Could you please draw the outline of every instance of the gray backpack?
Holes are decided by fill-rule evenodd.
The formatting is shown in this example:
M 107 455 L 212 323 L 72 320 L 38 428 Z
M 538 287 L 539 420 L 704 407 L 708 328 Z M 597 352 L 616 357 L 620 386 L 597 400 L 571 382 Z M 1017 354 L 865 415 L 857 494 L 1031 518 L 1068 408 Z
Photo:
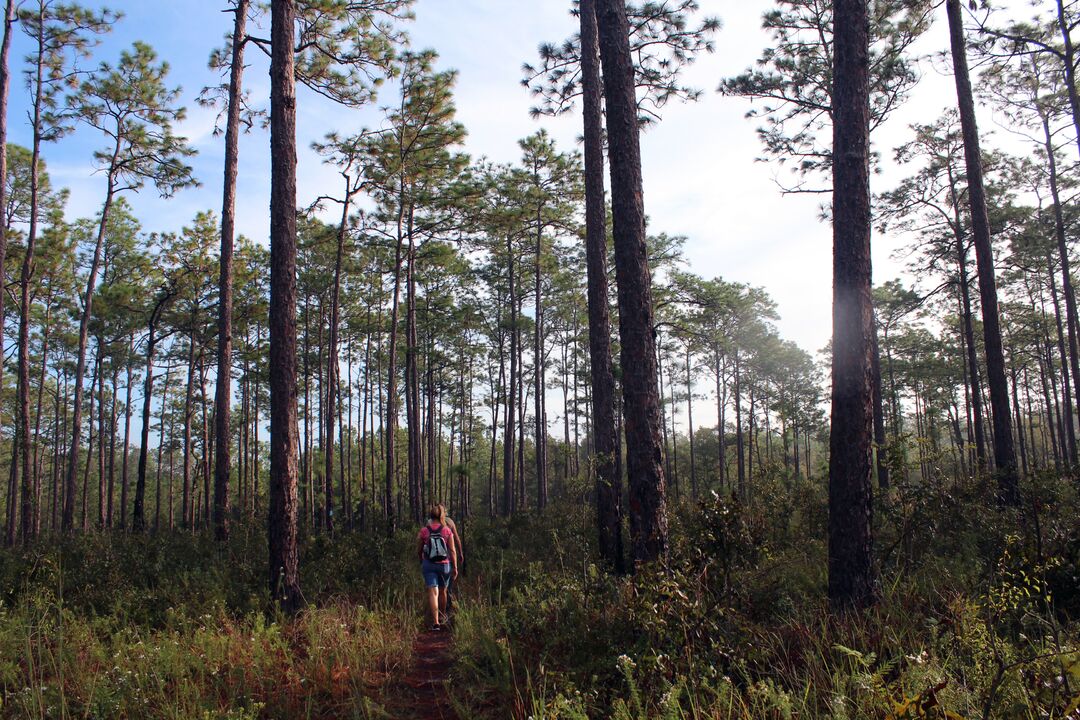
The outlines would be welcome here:
M 448 560 L 449 553 L 446 541 L 442 534 L 442 525 L 436 530 L 429 527 L 429 536 L 425 545 L 425 557 L 428 561 L 436 563 L 442 563 Z

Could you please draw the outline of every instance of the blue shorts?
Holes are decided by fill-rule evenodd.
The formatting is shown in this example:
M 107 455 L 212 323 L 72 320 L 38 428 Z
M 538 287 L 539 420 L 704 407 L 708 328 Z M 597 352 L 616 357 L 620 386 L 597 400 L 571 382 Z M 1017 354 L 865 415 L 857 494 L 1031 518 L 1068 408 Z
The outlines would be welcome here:
M 451 577 L 451 567 L 450 563 L 433 563 L 427 560 L 422 560 L 421 570 L 427 588 L 448 588 Z

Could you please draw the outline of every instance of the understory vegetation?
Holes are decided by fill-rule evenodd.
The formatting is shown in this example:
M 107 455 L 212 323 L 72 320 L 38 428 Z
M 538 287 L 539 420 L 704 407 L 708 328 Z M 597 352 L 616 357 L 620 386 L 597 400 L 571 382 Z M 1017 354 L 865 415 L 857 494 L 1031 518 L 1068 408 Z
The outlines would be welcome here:
M 871 610 L 831 613 L 824 598 L 826 498 L 820 482 L 761 479 L 743 502 L 718 493 L 679 506 L 672 515 L 670 559 L 622 578 L 603 571 L 595 554 L 593 511 L 586 503 L 561 501 L 542 515 L 461 521 L 469 549 L 455 616 L 452 696 L 461 717 L 610 718 L 1075 718 L 1080 692 L 1080 542 L 1076 488 L 1072 481 L 1048 475 L 1034 479 L 1019 511 L 999 511 L 988 482 L 899 482 L 874 508 L 880 601 Z M 3 717 L 218 718 L 391 718 L 415 632 L 421 627 L 420 587 L 409 530 L 387 540 L 380 529 L 309 537 L 301 551 L 306 608 L 294 620 L 268 616 L 262 528 L 238 526 L 227 548 L 182 532 L 148 537 L 88 535 L 1 556 L 0 673 Z

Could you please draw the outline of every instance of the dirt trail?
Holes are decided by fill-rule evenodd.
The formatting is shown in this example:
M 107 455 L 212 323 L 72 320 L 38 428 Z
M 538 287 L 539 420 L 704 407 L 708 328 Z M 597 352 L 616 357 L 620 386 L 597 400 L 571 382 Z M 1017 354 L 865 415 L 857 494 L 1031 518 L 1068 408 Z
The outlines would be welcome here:
M 459 720 L 448 695 L 447 683 L 452 662 L 450 652 L 453 638 L 448 630 L 436 631 L 425 631 L 416 636 L 412 650 L 412 662 L 409 672 L 394 693 L 396 697 L 391 702 L 394 717 L 409 718 L 423 718 L 427 720 Z

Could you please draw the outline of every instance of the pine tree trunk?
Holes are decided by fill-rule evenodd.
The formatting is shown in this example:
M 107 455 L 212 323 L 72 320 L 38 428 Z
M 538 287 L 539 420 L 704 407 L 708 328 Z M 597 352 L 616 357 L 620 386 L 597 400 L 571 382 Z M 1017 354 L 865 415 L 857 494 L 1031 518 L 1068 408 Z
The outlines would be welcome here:
M 87 280 L 80 323 L 74 390 L 72 421 L 72 435 L 68 460 L 66 484 L 67 492 L 64 509 L 62 525 L 64 532 L 71 532 L 74 524 L 74 501 L 76 482 L 78 454 L 81 436 L 83 389 L 85 378 L 89 323 L 92 313 L 93 299 L 107 225 L 116 189 L 115 169 L 121 148 L 121 139 L 117 137 L 108 173 L 106 195 L 99 222 L 90 271 Z
M 118 407 L 117 409 L 118 395 L 119 365 L 114 357 L 113 363 L 111 409 L 110 416 L 110 437 L 108 467 L 108 501 L 106 511 L 106 527 L 112 528 L 114 521 L 115 471 L 116 440 L 118 425 L 117 419 Z
M 692 499 L 696 501 L 698 496 L 698 489 L 696 476 L 695 459 L 695 444 L 693 420 L 693 411 L 692 362 L 690 348 L 688 343 L 686 350 L 686 379 L 687 401 L 688 425 L 689 457 L 689 465 L 691 492 Z
M 125 416 L 125 424 L 123 448 L 123 453 L 121 461 L 121 495 L 119 511 L 119 527 L 124 530 L 127 526 L 127 511 L 129 496 L 129 474 L 128 469 L 129 463 L 131 428 L 132 406 L 133 364 L 134 352 L 134 331 L 129 335 L 128 358 L 126 369 Z
M 1065 6 L 1063 0 L 1056 0 L 1055 4 L 1057 25 L 1062 38 L 1063 60 L 1063 69 L 1066 87 L 1078 149 L 1080 151 L 1080 93 L 1077 88 L 1075 47 L 1072 42 L 1071 33 L 1072 28 L 1065 13 Z M 1080 390 L 1077 397 L 1080 398 Z
M 515 407 L 517 388 L 518 359 L 517 326 L 518 319 L 515 292 L 514 252 L 511 235 L 507 235 L 506 243 L 508 270 L 508 291 L 511 314 L 509 328 L 510 341 L 509 356 L 509 374 L 505 400 L 506 406 L 503 443 L 503 492 L 502 513 L 505 518 L 514 513 L 514 480 L 515 474 L 514 451 L 514 424 L 516 416 Z
M 211 423 L 208 398 L 206 389 L 207 373 L 208 369 L 205 357 L 204 346 L 200 345 L 199 358 L 199 383 L 202 417 L 202 448 L 203 454 L 201 462 L 203 482 L 203 514 L 200 525 L 209 530 L 213 522 L 212 491 L 212 465 L 213 441 L 211 437 Z
M 89 500 L 88 492 L 89 486 L 89 476 L 90 466 L 92 462 L 96 436 L 94 423 L 95 399 L 94 389 L 96 385 L 101 363 L 101 349 L 99 346 L 95 355 L 94 369 L 91 378 L 89 401 L 88 434 L 88 441 L 86 457 L 83 472 L 80 524 L 82 531 L 85 532 L 89 530 L 88 516 Z
M 416 285 L 415 268 L 417 253 L 414 243 L 413 224 L 413 208 L 408 209 L 408 262 L 406 276 L 406 331 L 405 382 L 408 455 L 407 475 L 410 517 L 414 523 L 421 524 L 422 482 L 423 472 L 421 450 L 421 428 L 420 413 L 419 374 L 417 361 L 418 343 L 416 321 Z
M 887 439 L 884 418 L 884 410 L 882 392 L 882 384 L 877 326 L 876 321 L 873 325 L 872 346 L 872 355 L 874 430 L 875 451 L 878 486 L 880 490 L 885 491 L 889 489 L 889 469 L 886 460 L 886 447 Z
M 237 0 L 234 11 L 234 27 L 232 35 L 232 52 L 225 138 L 225 158 L 220 246 L 217 368 L 215 395 L 215 438 L 214 495 L 213 519 L 215 538 L 220 541 L 227 541 L 229 533 L 229 484 L 231 461 L 230 434 L 233 290 L 233 254 L 240 115 L 242 100 L 242 82 L 248 0 Z
M 385 463 L 386 467 L 384 509 L 387 521 L 387 534 L 392 535 L 395 528 L 396 515 L 394 511 L 394 500 L 393 496 L 396 474 L 396 442 L 397 414 L 397 350 L 399 315 L 403 261 L 404 232 L 403 228 L 405 207 L 404 192 L 404 177 L 399 184 L 398 210 L 396 222 L 397 226 L 394 269 L 394 285 L 392 297 L 387 360 L 387 385 L 385 403 L 385 419 L 383 425 L 385 437 Z
M 869 183 L 869 69 L 867 0 L 837 0 L 834 5 L 833 178 L 833 221 L 834 259 L 832 403 L 829 472 L 828 595 L 834 606 L 863 606 L 872 602 L 875 596 L 871 529 L 873 409 L 872 370 L 873 319 L 870 246 L 871 218 Z
M 45 448 L 41 441 L 41 432 L 43 400 L 48 367 L 48 355 L 52 326 L 51 321 L 53 306 L 53 287 L 50 285 L 46 301 L 41 355 L 42 359 L 38 376 L 35 418 L 33 438 L 33 445 L 37 450 L 37 458 L 35 462 L 33 485 L 33 492 L 35 500 L 35 512 L 33 520 L 33 533 L 35 537 L 39 537 L 41 531 L 43 496 L 43 479 Z M 58 384 L 55 391 L 59 394 Z M 55 494 L 52 499 L 55 505 Z
M 1058 172 L 1048 118 L 1044 116 L 1042 122 L 1048 166 L 1048 172 L 1055 222 L 1055 230 L 1065 302 L 1068 349 L 1068 361 L 1072 376 L 1075 402 L 1080 405 L 1080 351 L 1077 344 L 1079 323 L 1074 286 L 1072 280 L 1063 209 L 1058 184 Z M 1070 427 L 1072 424 L 1072 409 L 1070 407 Z M 1073 457 L 1073 463 L 1077 462 L 1077 458 Z
M 537 510 L 543 510 L 547 503 L 548 495 L 547 460 L 547 423 L 544 393 L 544 377 L 545 345 L 544 311 L 542 291 L 542 282 L 543 230 L 541 208 L 537 206 L 536 231 L 534 253 L 534 289 L 535 309 L 533 347 L 534 359 L 534 412 L 535 416 L 534 449 L 537 490 Z
M 297 500 L 296 299 L 296 103 L 293 40 L 295 21 L 294 0 L 272 0 L 271 101 L 271 259 L 270 342 L 271 445 L 269 535 L 269 588 L 271 597 L 286 614 L 293 614 L 301 605 L 298 570 L 297 525 Z
M 983 330 L 992 418 L 995 468 L 998 478 L 998 502 L 1003 505 L 1018 505 L 1020 501 L 1016 459 L 1011 426 L 1007 382 L 1001 336 L 993 255 L 983 182 L 982 161 L 966 55 L 966 49 L 959 0 L 947 0 L 946 5 L 949 23 L 951 48 L 965 153 L 969 198 L 983 317 Z
M 733 362 L 734 376 L 733 380 L 736 435 L 737 479 L 738 496 L 745 499 L 745 489 L 746 479 L 744 440 L 742 417 L 742 405 L 741 401 L 742 387 L 740 356 L 736 347 Z
M 103 366 L 98 373 L 98 435 L 99 439 L 97 468 L 98 488 L 98 508 L 97 526 L 99 530 L 104 528 L 106 524 L 106 485 L 105 468 L 106 426 L 105 371 Z M 98 341 L 99 363 L 103 365 L 105 360 L 100 356 L 105 352 L 103 338 L 99 336 Z
M 158 531 L 160 527 L 162 484 L 162 460 L 163 450 L 166 443 L 166 433 L 165 424 L 167 399 L 171 367 L 167 365 L 162 390 L 159 423 L 158 443 L 156 459 L 155 476 L 155 495 L 154 532 Z M 172 487 L 170 483 L 168 501 L 170 510 L 169 515 L 171 528 Z M 149 408 L 144 404 L 144 428 L 149 420 Z M 145 477 L 145 461 L 140 450 L 140 466 Z M 149 429 L 143 437 L 142 445 L 144 449 L 148 443 Z
M 32 520 L 35 510 L 31 494 L 31 448 L 29 440 L 30 414 L 29 386 L 30 316 L 31 307 L 30 288 L 38 230 L 40 171 L 40 148 L 42 140 L 42 124 L 44 67 L 41 55 L 45 41 L 44 30 L 43 6 L 39 6 L 37 46 L 38 56 L 31 90 L 33 94 L 32 139 L 30 186 L 30 218 L 20 277 L 20 306 L 18 352 L 18 378 L 17 382 L 18 412 L 17 446 L 22 464 L 23 515 L 22 519 L 24 543 L 33 539 Z M 10 41 L 12 2 L 9 2 L 3 45 L 0 49 L 0 113 L 4 118 L 0 134 L 0 177 L 6 177 L 6 114 L 9 76 L 7 55 Z M 6 251 L 6 226 L 3 232 L 4 240 L 0 241 L 0 268 L 3 264 Z M 0 208 L 5 206 L 5 190 L 0 188 Z M 3 301 L 0 297 L 0 318 L 3 317 Z M 42 363 L 48 362 L 43 356 Z
M 333 533 L 333 503 L 335 408 L 338 389 L 338 351 L 339 313 L 341 273 L 348 216 L 351 201 L 350 180 L 346 176 L 346 194 L 344 199 L 341 220 L 338 228 L 330 310 L 325 403 L 324 492 L 326 500 L 324 512 L 324 523 L 327 533 Z M 340 499 L 348 514 L 347 500 L 343 485 Z
M 7 0 L 5 8 L 3 40 L 0 44 L 0 208 L 6 208 L 7 204 L 6 194 L 8 169 L 7 154 L 7 126 L 8 102 L 11 75 L 9 65 L 10 50 L 14 28 L 16 5 L 15 0 Z M 8 230 L 5 213 L 0 213 L 0 288 L 6 284 L 6 260 Z M 11 478 L 8 496 L 8 531 L 6 539 L 9 546 L 14 544 L 15 514 L 15 479 L 14 474 Z M 0 332 L 0 388 L 2 384 L 3 332 Z M 0 291 L 0 326 L 4 317 L 3 303 L 6 292 Z M 22 363 L 22 346 L 20 346 L 20 363 Z M 13 451 L 13 462 L 17 452 Z M 27 511 L 24 507 L 24 518 Z
M 966 351 L 966 358 L 971 410 L 975 443 L 975 459 L 979 470 L 985 469 L 986 461 L 986 454 L 984 438 L 984 411 L 982 403 L 980 373 L 974 331 L 973 314 L 971 306 L 969 283 L 967 272 L 967 254 L 960 222 L 960 212 L 958 203 L 954 203 L 954 241 L 957 259 L 957 275 L 960 292 L 963 329 L 963 341 Z
M 1067 459 L 1069 464 L 1075 466 L 1077 462 L 1077 442 L 1074 419 L 1074 405 L 1070 382 L 1069 367 L 1069 355 L 1065 345 L 1065 332 L 1063 328 L 1062 316 L 1051 254 L 1049 250 L 1046 255 L 1050 294 L 1054 313 L 1057 347 L 1061 365 L 1061 379 L 1062 383 L 1064 439 L 1067 449 Z
M 143 393 L 142 422 L 138 466 L 132 520 L 132 530 L 139 533 L 146 528 L 144 507 L 145 500 L 148 451 L 153 385 L 154 362 L 157 339 L 154 334 L 156 329 L 153 316 L 149 327 L 146 348 L 146 364 Z M 164 431 L 165 397 L 163 392 L 161 411 L 162 415 L 162 436 Z M 158 439 L 160 444 L 164 439 Z
M 182 526 L 192 530 L 195 526 L 195 507 L 197 503 L 197 492 L 193 484 L 191 463 L 192 457 L 192 432 L 193 398 L 195 363 L 195 345 L 194 334 L 192 330 L 188 339 L 187 380 L 185 386 L 185 397 L 183 419 L 183 459 L 182 482 Z
M 625 4 L 620 0 L 596 0 L 596 11 L 606 104 L 612 195 L 612 205 L 621 348 L 624 425 L 627 448 L 627 472 L 630 484 L 630 530 L 634 561 L 658 560 L 667 553 L 667 523 L 665 501 L 665 480 L 661 462 L 660 421 L 651 285 L 645 238 L 645 216 L 642 195 L 641 161 L 633 60 L 630 50 L 628 23 Z

